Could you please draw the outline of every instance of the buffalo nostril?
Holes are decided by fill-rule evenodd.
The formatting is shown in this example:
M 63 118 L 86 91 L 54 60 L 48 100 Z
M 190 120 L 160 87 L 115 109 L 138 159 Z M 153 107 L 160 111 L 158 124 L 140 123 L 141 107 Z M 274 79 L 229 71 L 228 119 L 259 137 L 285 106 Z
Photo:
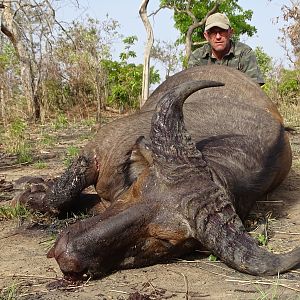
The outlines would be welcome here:
M 83 268 L 81 263 L 79 259 L 66 253 L 62 253 L 58 258 L 56 258 L 61 270 L 64 274 L 83 274 Z
M 65 277 L 76 281 L 82 279 L 86 269 L 84 262 L 84 259 L 78 257 L 72 250 L 72 244 L 69 237 L 71 231 L 66 231 L 58 238 L 55 244 L 49 251 L 47 254 L 47 258 L 55 258 L 60 267 L 61 271 L 63 272 Z
M 80 257 L 75 256 L 77 255 L 72 255 L 68 253 L 62 253 L 59 258 L 56 258 L 57 262 L 58 263 L 61 270 L 64 275 L 64 279 L 71 281 L 75 281 L 84 280 L 88 277 L 88 266 L 85 262 L 85 260 Z

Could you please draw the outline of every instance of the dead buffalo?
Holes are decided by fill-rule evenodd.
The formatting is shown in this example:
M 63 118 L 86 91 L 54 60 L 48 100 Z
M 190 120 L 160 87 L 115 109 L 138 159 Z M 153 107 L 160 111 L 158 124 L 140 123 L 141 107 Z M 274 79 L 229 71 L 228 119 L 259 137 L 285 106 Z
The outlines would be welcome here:
M 56 214 L 71 210 L 81 191 L 88 186 L 94 185 L 99 196 L 111 203 L 103 212 L 67 227 L 58 238 L 47 257 L 55 257 L 66 278 L 80 278 L 84 273 L 98 278 L 116 269 L 140 267 L 189 253 L 201 245 L 210 250 L 223 261 L 237 270 L 256 275 L 271 275 L 288 270 L 300 263 L 300 247 L 286 254 L 274 254 L 258 246 L 256 241 L 248 235 L 242 223 L 256 200 L 260 199 L 281 183 L 291 167 L 291 153 L 288 137 L 277 109 L 259 87 L 239 71 L 219 66 L 207 66 L 185 70 L 171 77 L 158 87 L 138 113 L 115 121 L 102 128 L 93 141 L 89 143 L 67 171 L 52 185 L 40 189 L 35 187 L 21 195 L 20 200 L 35 209 Z

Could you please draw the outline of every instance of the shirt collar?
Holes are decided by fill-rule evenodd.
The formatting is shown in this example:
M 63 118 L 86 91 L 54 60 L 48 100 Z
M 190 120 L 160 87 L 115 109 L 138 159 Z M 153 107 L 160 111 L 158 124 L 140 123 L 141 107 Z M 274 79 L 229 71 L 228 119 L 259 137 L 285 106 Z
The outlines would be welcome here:
M 208 57 L 215 58 L 212 56 L 212 52 L 210 44 L 206 44 L 206 47 L 204 52 L 203 53 L 202 57 L 204 58 Z M 234 57 L 235 55 L 234 56 L 235 48 L 235 44 L 231 39 L 231 46 L 228 52 L 224 57 L 229 56 L 231 53 Z

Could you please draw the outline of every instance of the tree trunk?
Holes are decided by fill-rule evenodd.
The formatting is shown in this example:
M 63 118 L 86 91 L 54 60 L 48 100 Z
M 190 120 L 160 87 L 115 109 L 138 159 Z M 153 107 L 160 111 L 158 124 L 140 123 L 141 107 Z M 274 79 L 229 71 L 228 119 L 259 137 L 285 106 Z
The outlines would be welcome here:
M 217 1 L 213 8 L 209 11 L 203 20 L 199 21 L 197 20 L 195 16 L 190 9 L 190 8 L 188 5 L 187 11 L 188 15 L 192 18 L 193 22 L 189 27 L 187 33 L 186 32 L 185 48 L 186 54 L 184 60 L 184 64 L 183 62 L 184 67 L 186 67 L 190 57 L 192 50 L 192 35 L 195 29 L 204 25 L 208 17 L 209 16 L 217 11 L 220 5 L 220 3 L 221 2 Z
M 151 49 L 153 45 L 154 39 L 152 27 L 147 15 L 147 6 L 149 2 L 149 0 L 143 0 L 140 7 L 139 12 L 141 18 L 145 27 L 147 34 L 147 39 L 145 47 L 144 56 L 143 72 L 142 89 L 142 94 L 140 102 L 140 106 L 141 108 L 149 96 L 150 74 L 150 57 Z
M 187 64 L 189 60 L 192 50 L 192 35 L 194 30 L 198 27 L 202 26 L 205 23 L 201 22 L 197 22 L 199 23 L 194 23 L 190 26 L 189 27 L 186 35 L 185 48 L 186 56 L 185 54 L 184 66 L 187 66 Z
M 21 74 L 20 73 L 22 83 L 23 91 L 25 97 L 27 101 L 27 107 L 29 116 L 34 116 L 35 120 L 40 118 L 39 113 L 40 111 L 38 98 L 34 96 L 34 83 L 31 64 L 30 61 L 30 56 L 23 42 L 21 33 L 18 25 L 14 19 L 14 13 L 11 6 L 13 2 L 6 2 L 3 11 L 1 26 L 1 30 L 4 35 L 6 35 L 13 45 L 19 58 Z
M 98 73 L 96 76 L 96 80 L 95 84 L 96 92 L 97 108 L 96 122 L 100 124 L 101 122 L 101 117 L 102 107 L 101 109 L 102 104 L 102 100 L 101 89 L 99 82 Z
M 0 99 L 1 113 L 1 117 L 4 127 L 6 126 L 6 122 L 5 107 L 5 99 L 4 92 L 2 86 L 0 88 Z

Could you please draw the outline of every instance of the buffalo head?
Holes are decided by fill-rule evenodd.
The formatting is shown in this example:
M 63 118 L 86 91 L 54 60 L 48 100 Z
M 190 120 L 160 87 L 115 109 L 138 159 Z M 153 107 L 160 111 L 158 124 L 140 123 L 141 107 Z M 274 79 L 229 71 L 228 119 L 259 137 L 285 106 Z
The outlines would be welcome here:
M 159 262 L 166 259 L 183 255 L 202 245 L 211 251 L 226 263 L 238 270 L 252 274 L 275 274 L 289 269 L 300 262 L 300 248 L 282 255 L 275 255 L 259 247 L 256 242 L 246 233 L 242 222 L 236 212 L 232 196 L 220 185 L 215 181 L 202 154 L 196 147 L 184 125 L 182 107 L 186 98 L 199 89 L 221 85 L 220 83 L 207 81 L 191 81 L 182 84 L 166 93 L 158 103 L 156 111 L 153 115 L 149 141 L 139 138 L 132 149 L 131 156 L 137 163 L 145 161 L 148 167 L 140 170 L 137 178 L 126 192 L 121 195 L 104 213 L 73 224 L 63 231 L 48 255 L 56 259 L 62 271 L 67 278 L 79 278 L 86 274 L 96 277 L 102 276 L 117 269 L 139 267 Z

